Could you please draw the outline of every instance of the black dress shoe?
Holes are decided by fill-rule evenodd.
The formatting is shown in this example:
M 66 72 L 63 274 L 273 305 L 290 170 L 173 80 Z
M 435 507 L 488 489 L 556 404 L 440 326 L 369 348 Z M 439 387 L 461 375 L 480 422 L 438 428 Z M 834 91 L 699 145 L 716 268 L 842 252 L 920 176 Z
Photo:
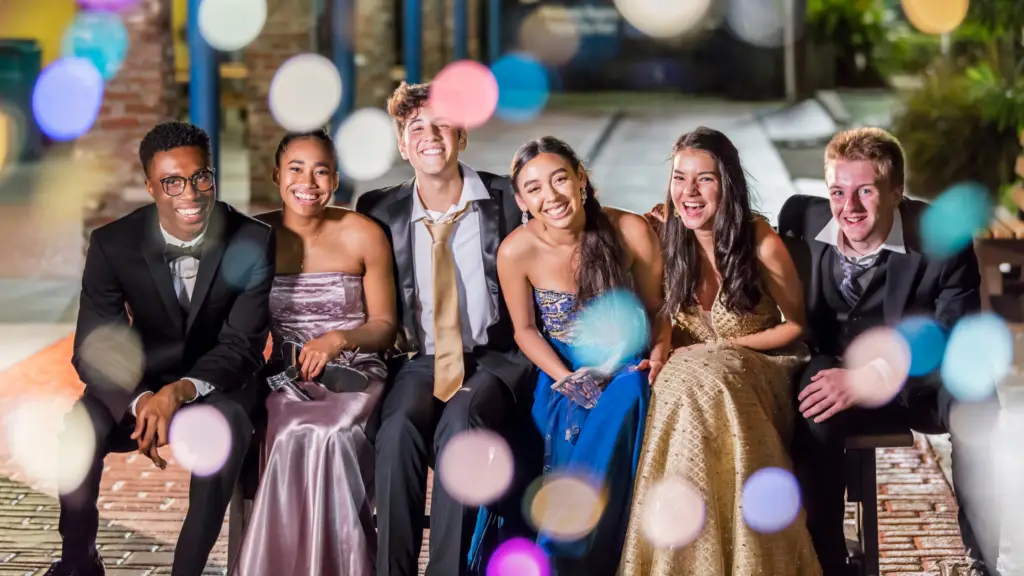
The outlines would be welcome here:
M 88 561 L 75 565 L 70 564 L 64 561 L 58 561 L 52 564 L 43 576 L 105 576 L 105 569 L 98 553 L 95 553 Z

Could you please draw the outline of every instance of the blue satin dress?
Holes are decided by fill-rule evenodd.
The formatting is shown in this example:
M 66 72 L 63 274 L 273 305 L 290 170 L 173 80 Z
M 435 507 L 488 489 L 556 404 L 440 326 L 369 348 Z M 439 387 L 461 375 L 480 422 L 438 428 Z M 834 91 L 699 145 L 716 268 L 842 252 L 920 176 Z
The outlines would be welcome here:
M 595 407 L 588 410 L 571 401 L 564 395 L 551 389 L 554 379 L 542 372 L 538 375 L 532 412 L 533 420 L 545 439 L 544 474 L 570 474 L 599 486 L 607 504 L 594 529 L 582 539 L 566 542 L 553 538 L 542 531 L 537 542 L 551 560 L 554 576 L 613 576 L 616 572 L 625 540 L 636 473 L 641 450 L 650 394 L 647 372 L 634 369 L 643 358 L 639 355 L 628 359 L 605 387 Z M 569 368 L 575 370 L 582 368 L 575 357 L 578 344 L 593 335 L 574 334 L 575 294 L 539 289 L 535 291 L 535 301 L 541 313 L 544 335 Z

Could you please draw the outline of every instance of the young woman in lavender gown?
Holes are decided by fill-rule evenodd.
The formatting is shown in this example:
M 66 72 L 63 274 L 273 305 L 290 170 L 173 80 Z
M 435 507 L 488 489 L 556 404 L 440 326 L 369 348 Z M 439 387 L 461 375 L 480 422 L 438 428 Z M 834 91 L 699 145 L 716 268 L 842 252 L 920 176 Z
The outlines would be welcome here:
M 350 210 L 328 206 L 339 181 L 334 144 L 324 131 L 285 136 L 278 147 L 273 179 L 279 186 L 284 208 L 259 217 L 275 229 L 277 241 L 277 267 L 270 298 L 273 347 L 270 376 L 292 365 L 291 384 L 270 392 L 266 401 L 267 425 L 260 484 L 234 573 L 243 576 L 286 574 L 294 576 L 367 576 L 374 573 L 376 534 L 372 516 L 374 452 L 365 428 L 381 397 L 387 369 L 378 354 L 394 342 L 396 315 L 391 249 L 382 230 L 371 220 Z

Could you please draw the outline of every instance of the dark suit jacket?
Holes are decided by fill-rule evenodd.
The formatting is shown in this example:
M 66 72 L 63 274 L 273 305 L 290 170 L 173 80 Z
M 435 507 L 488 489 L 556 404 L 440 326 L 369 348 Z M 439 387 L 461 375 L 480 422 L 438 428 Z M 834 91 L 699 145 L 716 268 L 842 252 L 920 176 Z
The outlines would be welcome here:
M 473 351 L 480 365 L 493 373 L 509 386 L 518 398 L 532 398 L 532 383 L 526 380 L 533 367 L 515 344 L 513 326 L 498 282 L 496 262 L 498 248 L 502 240 L 521 223 L 521 212 L 516 203 L 508 178 L 484 172 L 477 172 L 492 197 L 489 201 L 474 202 L 474 210 L 479 210 L 483 258 L 487 283 L 492 303 L 498 311 L 497 320 L 488 328 L 488 342 L 487 347 Z M 411 216 L 414 204 L 414 180 L 409 180 L 399 185 L 367 192 L 357 199 L 356 210 L 378 222 L 387 234 L 394 252 L 397 304 L 398 315 L 402 322 L 398 343 L 399 353 L 414 355 L 417 351 L 417 329 L 419 320 L 415 312 L 416 293 L 413 260 L 413 227 Z
M 918 221 L 928 205 L 920 201 L 904 199 L 900 205 L 906 254 L 889 254 L 884 290 L 884 324 L 893 326 L 906 316 L 923 315 L 932 317 L 948 332 L 960 318 L 980 310 L 980 278 L 977 261 L 972 245 L 953 257 L 945 260 L 934 259 L 922 253 Z M 804 285 L 807 317 L 811 331 L 810 345 L 817 353 L 841 355 L 842 351 L 818 349 L 816 335 L 836 330 L 834 312 L 829 307 L 822 290 L 823 279 L 832 271 L 824 269 L 825 255 L 832 246 L 814 239 L 832 218 L 828 199 L 804 195 L 794 195 L 788 199 L 780 212 L 778 228 L 794 260 Z
M 246 216 L 226 204 L 216 202 L 204 238 L 188 316 L 184 318 L 176 296 L 172 275 L 163 255 L 165 243 L 159 227 L 156 205 L 146 206 L 92 232 L 86 259 L 72 361 L 89 394 L 101 400 L 119 422 L 135 397 L 145 391 L 155 391 L 186 376 L 204 381 L 216 387 L 215 393 L 232 394 L 247 410 L 255 400 L 255 375 L 263 365 L 269 325 L 269 293 L 275 270 L 275 242 L 271 227 Z M 106 378 L 102 367 L 82 357 L 83 343 L 96 328 L 112 325 L 131 326 L 141 340 L 145 360 L 141 380 L 129 391 Z M 105 352 L 116 356 L 116 349 Z

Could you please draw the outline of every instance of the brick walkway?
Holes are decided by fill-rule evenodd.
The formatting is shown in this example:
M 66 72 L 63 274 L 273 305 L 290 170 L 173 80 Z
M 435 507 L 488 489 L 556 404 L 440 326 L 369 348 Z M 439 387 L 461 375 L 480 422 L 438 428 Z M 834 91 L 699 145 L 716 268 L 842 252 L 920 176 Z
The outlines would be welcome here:
M 965 567 L 956 524 L 956 504 L 929 444 L 921 437 L 913 448 L 879 451 L 878 462 L 882 572 L 889 576 L 958 576 Z M 147 459 L 132 454 L 107 457 L 100 502 L 101 517 L 100 548 L 112 576 L 168 575 L 176 536 L 187 507 L 188 473 L 172 462 L 166 471 L 157 470 Z M 9 460 L 0 452 L 0 575 L 41 574 L 49 563 L 59 555 L 58 507 L 51 488 L 26 485 Z M 28 395 L 50 397 L 69 405 L 83 389 L 68 361 L 72 344 L 69 338 L 50 347 L 0 375 L 0 409 L 10 400 Z M 209 574 L 223 573 L 226 565 L 226 526 L 210 559 Z

